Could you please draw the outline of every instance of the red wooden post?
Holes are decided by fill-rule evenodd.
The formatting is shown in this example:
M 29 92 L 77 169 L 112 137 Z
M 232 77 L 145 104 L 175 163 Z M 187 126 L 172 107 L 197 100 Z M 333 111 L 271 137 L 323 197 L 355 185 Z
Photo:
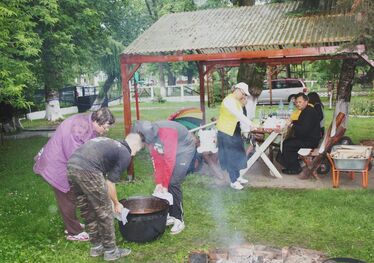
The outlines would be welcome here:
M 134 81 L 134 85 L 135 97 L 136 115 L 137 120 L 140 120 L 139 102 L 139 97 L 137 83 L 138 82 Z
M 200 88 L 200 108 L 203 114 L 203 124 L 207 123 L 206 122 L 205 102 L 205 98 L 204 81 L 204 67 L 202 63 L 198 63 L 199 76 Z
M 269 91 L 270 102 L 270 106 L 272 106 L 272 81 L 271 83 L 272 77 L 272 66 L 269 66 L 268 64 L 267 69 L 267 80 Z

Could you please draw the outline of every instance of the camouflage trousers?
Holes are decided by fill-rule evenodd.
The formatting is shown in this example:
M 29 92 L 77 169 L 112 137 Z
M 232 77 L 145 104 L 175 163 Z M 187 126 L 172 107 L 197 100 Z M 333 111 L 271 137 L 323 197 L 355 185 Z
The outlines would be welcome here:
M 71 191 L 75 192 L 76 203 L 86 224 L 86 230 L 89 235 L 92 246 L 97 246 L 102 244 L 105 250 L 112 250 L 116 247 L 114 223 L 113 217 L 112 204 L 108 194 L 107 183 L 102 173 L 94 172 L 68 167 L 68 176 L 71 187 Z

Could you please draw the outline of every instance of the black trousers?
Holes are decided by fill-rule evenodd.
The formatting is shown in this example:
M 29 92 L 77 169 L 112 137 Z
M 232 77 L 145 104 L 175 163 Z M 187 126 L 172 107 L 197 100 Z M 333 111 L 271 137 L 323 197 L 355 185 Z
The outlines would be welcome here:
M 195 154 L 195 147 L 191 147 L 190 149 L 186 149 L 184 152 L 177 155 L 175 166 L 173 172 L 168 189 L 168 191 L 172 194 L 173 198 L 173 204 L 169 208 L 169 212 L 170 216 L 174 217 L 182 221 L 183 221 L 183 195 L 181 185 L 185 178 L 192 160 Z
M 299 170 L 301 169 L 300 164 L 298 160 L 298 152 L 300 148 L 314 148 L 318 146 L 318 142 L 307 141 L 307 140 L 296 138 L 288 138 L 290 139 L 286 139 L 283 143 L 283 150 L 280 154 L 280 151 L 277 156 L 277 160 L 284 168 L 292 170 Z

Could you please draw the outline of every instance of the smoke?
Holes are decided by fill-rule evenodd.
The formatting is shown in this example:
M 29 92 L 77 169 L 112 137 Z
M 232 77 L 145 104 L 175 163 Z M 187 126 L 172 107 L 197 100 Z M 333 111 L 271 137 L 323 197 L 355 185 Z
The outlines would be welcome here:
M 236 246 L 242 244 L 246 242 L 244 236 L 240 231 L 236 230 L 228 220 L 229 216 L 229 211 L 225 208 L 223 195 L 228 193 L 224 191 L 217 190 L 217 188 L 214 188 L 210 195 L 210 199 L 208 201 L 208 208 L 213 218 L 214 222 L 216 226 L 214 231 L 212 233 L 212 238 L 217 240 L 218 245 L 223 247 L 227 247 Z

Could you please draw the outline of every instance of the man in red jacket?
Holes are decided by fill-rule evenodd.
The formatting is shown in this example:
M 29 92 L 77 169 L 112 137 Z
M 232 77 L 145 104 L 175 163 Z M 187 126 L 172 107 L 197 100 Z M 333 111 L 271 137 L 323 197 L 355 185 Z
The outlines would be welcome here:
M 181 185 L 187 174 L 187 172 L 196 150 L 195 139 L 188 131 L 186 127 L 174 121 L 157 121 L 152 123 L 148 121 L 136 121 L 133 126 L 132 132 L 137 132 L 143 137 L 145 142 L 149 149 L 153 162 L 155 181 L 156 185 L 155 192 L 170 192 L 173 198 L 173 203 L 169 209 L 169 216 L 167 221 L 167 225 L 172 225 L 171 234 L 179 234 L 185 227 L 183 219 L 182 198 L 183 200 Z

